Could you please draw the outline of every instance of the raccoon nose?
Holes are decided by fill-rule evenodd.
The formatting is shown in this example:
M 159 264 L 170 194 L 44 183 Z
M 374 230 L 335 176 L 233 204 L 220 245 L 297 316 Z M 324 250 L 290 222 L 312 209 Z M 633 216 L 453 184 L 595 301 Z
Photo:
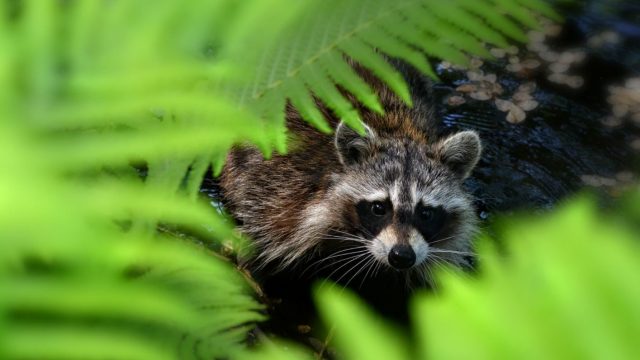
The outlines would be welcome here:
M 416 255 L 411 246 L 402 244 L 393 246 L 388 256 L 388 260 L 391 266 L 397 269 L 405 269 L 409 268 L 414 265 L 416 259 Z

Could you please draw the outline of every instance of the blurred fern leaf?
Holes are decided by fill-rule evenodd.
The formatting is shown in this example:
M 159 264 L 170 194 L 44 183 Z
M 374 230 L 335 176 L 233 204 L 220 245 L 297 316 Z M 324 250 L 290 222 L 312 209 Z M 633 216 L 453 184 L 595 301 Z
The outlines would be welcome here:
M 223 357 L 240 350 L 248 327 L 264 318 L 245 280 L 232 264 L 211 252 L 208 247 L 224 239 L 237 248 L 245 246 L 228 221 L 207 205 L 194 200 L 212 156 L 225 153 L 237 141 L 269 142 L 255 126 L 260 120 L 247 111 L 235 107 L 205 84 L 246 81 L 230 57 L 206 57 L 207 46 L 215 47 L 218 53 L 233 53 L 225 47 L 229 38 L 242 38 L 254 31 L 273 38 L 281 24 L 241 24 L 257 3 L 236 6 L 230 1 L 113 1 L 90 0 L 61 2 L 47 0 L 0 2 L 0 46 L 3 50 L 0 74 L 4 86 L 0 93 L 0 332 L 0 359 L 179 359 Z M 201 244 L 156 231 L 158 223 L 182 227 L 199 236 Z M 146 175 L 130 167 L 147 168 Z

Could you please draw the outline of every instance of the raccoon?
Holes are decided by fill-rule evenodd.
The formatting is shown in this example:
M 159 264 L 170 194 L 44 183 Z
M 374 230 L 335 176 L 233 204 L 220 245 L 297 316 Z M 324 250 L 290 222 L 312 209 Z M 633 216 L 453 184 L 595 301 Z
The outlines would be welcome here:
M 408 106 L 380 81 L 361 67 L 353 66 L 376 92 L 385 111 L 383 115 L 364 109 L 354 98 L 348 97 L 360 113 L 365 131 L 361 136 L 321 105 L 322 113 L 335 130 L 332 135 L 320 132 L 303 120 L 293 107 L 287 105 L 287 121 L 291 146 L 290 153 L 265 159 L 257 149 L 250 147 L 237 147 L 230 152 L 220 179 L 220 184 L 226 207 L 239 222 L 241 231 L 255 241 L 257 252 L 249 264 L 254 268 L 270 267 L 274 271 L 289 271 L 301 274 L 311 270 L 330 269 L 330 277 L 337 281 L 358 276 L 371 277 L 389 271 L 427 282 L 426 273 L 430 265 L 442 262 L 465 267 L 472 252 L 471 239 L 476 229 L 477 221 L 472 200 L 461 185 L 474 168 L 481 154 L 481 142 L 476 132 L 464 131 L 442 137 L 438 137 L 438 126 L 431 101 L 431 83 L 406 66 L 396 64 L 411 85 L 414 106 Z

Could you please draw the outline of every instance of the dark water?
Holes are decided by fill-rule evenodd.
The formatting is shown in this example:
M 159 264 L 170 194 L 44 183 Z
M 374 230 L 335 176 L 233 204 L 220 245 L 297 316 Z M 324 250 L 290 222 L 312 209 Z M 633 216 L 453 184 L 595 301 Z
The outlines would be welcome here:
M 526 81 L 533 81 L 538 85 L 533 97 L 540 103 L 539 107 L 527 114 L 527 119 L 519 124 L 511 124 L 505 120 L 505 115 L 490 102 L 472 100 L 458 107 L 449 107 L 443 103 L 458 85 L 467 81 L 464 73 L 448 70 L 439 70 L 443 83 L 436 85 L 436 94 L 439 99 L 439 114 L 443 120 L 445 131 L 475 128 L 482 136 L 485 153 L 467 184 L 478 200 L 479 215 L 484 219 L 492 214 L 508 212 L 518 209 L 541 210 L 552 208 L 558 201 L 585 188 L 608 195 L 618 195 L 621 188 L 637 179 L 640 162 L 640 151 L 630 145 L 640 137 L 640 128 L 631 121 L 624 121 L 616 127 L 604 125 L 602 120 L 611 114 L 611 105 L 606 101 L 609 86 L 624 83 L 624 79 L 640 76 L 640 2 L 622 2 L 618 8 L 610 8 L 595 0 L 577 8 L 578 12 L 568 17 L 561 34 L 549 44 L 556 50 L 579 48 L 586 51 L 587 58 L 570 72 L 584 78 L 585 84 L 578 90 L 552 83 L 546 79 L 544 66 L 529 77 L 518 77 L 504 70 L 507 59 L 485 66 L 484 71 L 497 73 L 499 81 L 507 94 Z M 597 49 L 585 46 L 589 38 L 608 29 L 619 29 L 620 41 L 616 44 Z M 605 178 L 606 185 L 600 186 L 583 181 L 584 176 Z M 605 7 L 612 12 L 601 12 Z
M 513 125 L 504 120 L 505 114 L 486 104 L 466 104 L 457 109 L 441 109 L 442 117 L 447 127 L 458 129 L 476 129 L 481 135 L 484 146 L 484 152 L 481 160 L 467 184 L 478 200 L 478 206 L 484 219 L 488 213 L 502 212 L 517 209 L 548 209 L 563 198 L 585 187 L 581 178 L 585 175 L 595 175 L 614 179 L 617 174 L 627 171 L 637 172 L 638 153 L 629 146 L 637 135 L 637 129 L 630 125 L 612 129 L 603 125 L 600 120 L 608 110 L 598 103 L 587 104 L 555 94 L 549 90 L 541 88 L 534 95 L 540 102 L 539 108 L 529 113 L 524 123 Z M 440 91 L 446 93 L 451 90 L 444 86 Z

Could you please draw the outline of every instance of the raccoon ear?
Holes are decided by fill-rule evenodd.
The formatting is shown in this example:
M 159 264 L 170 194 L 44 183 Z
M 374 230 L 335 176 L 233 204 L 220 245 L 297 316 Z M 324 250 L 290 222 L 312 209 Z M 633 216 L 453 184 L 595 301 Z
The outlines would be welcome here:
M 482 148 L 480 139 L 477 133 L 473 131 L 463 131 L 450 136 L 443 141 L 437 146 L 436 151 L 439 156 L 440 160 L 462 179 L 467 178 L 477 163 L 480 157 Z
M 335 131 L 335 145 L 340 162 L 345 166 L 354 164 L 359 162 L 371 154 L 373 147 L 373 142 L 375 138 L 375 134 L 371 128 L 365 124 L 363 124 L 365 128 L 365 134 L 362 136 L 342 122 L 340 122 Z

